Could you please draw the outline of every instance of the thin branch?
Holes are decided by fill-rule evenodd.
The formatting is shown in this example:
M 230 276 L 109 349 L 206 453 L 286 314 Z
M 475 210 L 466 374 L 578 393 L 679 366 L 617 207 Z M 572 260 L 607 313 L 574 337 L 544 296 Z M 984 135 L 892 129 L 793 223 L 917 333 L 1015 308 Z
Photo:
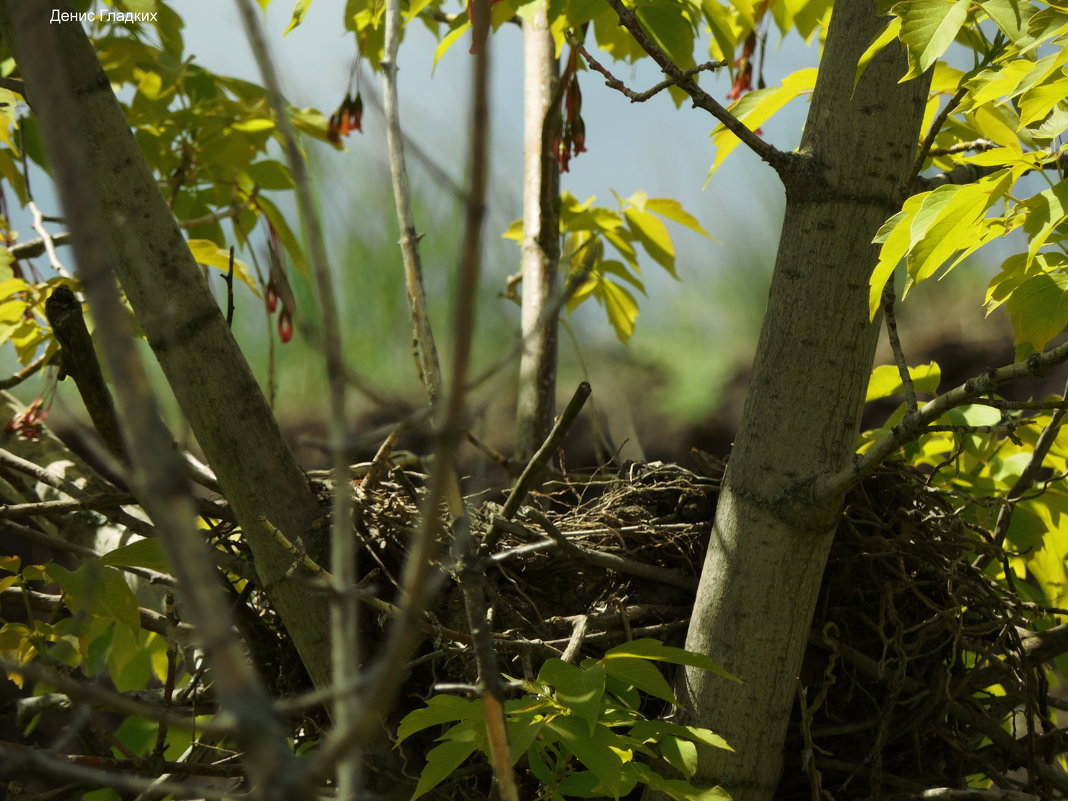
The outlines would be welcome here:
M 929 154 L 937 136 L 949 116 L 959 105 L 969 91 L 968 85 L 962 84 L 941 110 L 932 123 L 917 153 L 912 172 L 914 179 L 918 177 Z
M 930 157 L 948 155 L 973 151 L 984 152 L 1001 146 L 991 140 L 983 138 L 961 142 L 947 147 L 937 148 L 931 148 L 927 155 Z
M 346 382 L 339 317 L 333 280 L 331 276 L 320 218 L 313 199 L 306 163 L 297 141 L 295 130 L 282 94 L 279 78 L 269 53 L 260 22 L 251 0 L 239 0 L 238 4 L 249 42 L 256 58 L 285 148 L 295 184 L 298 206 L 308 240 L 309 256 L 323 328 L 323 346 L 329 398 L 330 425 L 334 468 L 339 479 L 334 484 L 330 556 L 334 595 L 331 607 L 331 678 L 336 686 L 360 671 L 357 598 L 350 591 L 356 584 L 357 559 L 353 522 L 350 483 L 341 479 L 347 467 L 346 448 L 347 431 Z M 363 763 L 354 747 L 337 761 L 338 796 L 343 799 L 355 798 L 361 793 Z M 336 724 L 345 728 L 360 715 L 358 695 L 338 697 L 332 710 Z
M 918 404 L 916 392 L 902 347 L 898 333 L 895 310 L 895 294 L 894 277 L 892 273 L 884 288 L 882 296 L 882 308 L 889 341 L 904 389 L 906 398 L 907 414 L 912 414 L 917 410 Z
M 845 469 L 819 477 L 811 488 L 811 496 L 817 499 L 839 495 L 872 473 L 894 452 L 904 444 L 921 436 L 935 420 L 951 409 L 970 403 L 976 398 L 990 394 L 999 386 L 1019 378 L 1044 375 L 1068 359 L 1068 342 L 1042 353 L 1033 353 L 1023 361 L 995 369 L 991 368 L 982 374 L 939 396 L 922 406 L 911 419 L 902 421 Z
M 1068 409 L 1068 400 L 1052 401 L 1013 401 L 996 398 L 978 398 L 970 402 L 975 405 L 982 405 L 1006 411 L 1020 410 L 1041 411 L 1064 410 Z
M 165 637 L 175 636 L 181 645 L 189 645 L 195 640 L 195 631 L 192 626 L 185 623 L 172 624 L 163 614 L 140 606 L 138 610 L 141 627 Z M 0 591 L 0 600 L 24 602 L 36 611 L 55 612 L 68 608 L 62 596 L 43 593 L 19 586 L 12 586 Z
M 5 449 L 0 448 L 0 465 L 27 475 L 48 486 L 63 492 L 73 499 L 84 501 L 88 494 L 71 481 L 50 471 L 50 470 L 18 456 Z
M 48 237 L 48 242 L 45 238 L 31 240 L 21 244 L 13 246 L 10 251 L 15 260 L 34 258 L 47 252 L 49 240 L 53 247 L 61 246 L 70 244 L 71 236 L 69 233 L 63 233 Z
M 631 33 L 635 40 L 673 82 L 691 97 L 694 106 L 705 110 L 718 120 L 756 154 L 780 173 L 791 160 L 790 155 L 779 150 L 762 139 L 700 87 L 695 80 L 673 62 L 643 29 L 634 11 L 626 7 L 621 0 L 606 0 L 619 18 L 621 24 Z
M 31 378 L 37 374 L 45 364 L 47 357 L 42 356 L 36 358 L 11 377 L 0 380 L 0 390 L 9 390 L 13 389 L 28 378 Z
M 943 787 L 944 788 L 931 788 L 918 793 L 899 796 L 894 796 L 895 801 L 899 799 L 913 799 L 917 801 L 1038 801 L 1039 796 L 1030 793 L 994 787 L 986 788 L 971 788 L 963 789 Z
M 45 219 L 36 204 L 31 197 L 28 201 L 28 206 L 31 212 L 33 221 L 32 226 L 40 236 L 43 249 L 47 254 L 52 269 L 58 274 L 66 278 L 71 278 L 71 274 L 66 269 L 58 257 L 52 237 L 44 226 Z
M 514 516 L 537 480 L 545 463 L 558 448 L 561 441 L 570 429 L 591 393 L 591 388 L 588 382 L 581 382 L 553 428 L 541 446 L 534 454 L 515 483 L 501 512 L 501 517 L 507 520 Z
M 42 666 L 35 662 L 19 663 L 0 657 L 0 669 L 7 673 L 23 676 L 36 682 L 48 685 L 74 698 L 88 701 L 95 705 L 124 714 L 167 723 L 170 728 L 232 737 L 237 729 L 235 725 L 204 720 L 200 717 L 186 716 L 156 705 L 143 703 L 90 681 L 80 681 L 66 674 Z
M 265 797 L 284 798 L 296 779 L 293 768 L 296 762 L 266 693 L 252 669 L 229 621 L 229 610 L 216 582 L 216 570 L 208 545 L 195 527 L 196 511 L 184 473 L 184 465 L 159 414 L 156 400 L 131 334 L 129 318 L 122 307 L 113 268 L 118 260 L 110 230 L 122 231 L 129 221 L 122 211 L 102 201 L 102 187 L 96 183 L 88 146 L 71 120 L 84 120 L 84 112 L 71 87 L 76 78 L 64 67 L 72 53 L 83 56 L 90 47 L 79 26 L 52 26 L 35 10 L 16 3 L 0 4 L 0 17 L 5 39 L 14 43 L 20 71 L 34 91 L 42 136 L 73 238 L 75 259 L 97 323 L 96 333 L 117 391 L 123 437 L 133 467 L 132 480 L 139 497 L 158 529 L 168 561 L 181 586 L 186 615 L 199 632 L 211 665 L 216 694 L 224 708 L 235 717 L 238 738 L 245 751 L 245 763 L 253 780 L 271 789 Z M 138 239 L 131 235 L 124 244 L 136 250 Z M 149 259 L 144 252 L 134 254 L 148 263 Z
M 376 679 L 359 697 L 363 704 L 357 719 L 325 738 L 311 763 L 310 777 L 325 776 L 352 746 L 367 741 L 400 688 L 406 664 L 418 637 L 417 623 L 431 595 L 440 584 L 441 575 L 433 563 L 441 527 L 439 505 L 444 498 L 452 515 L 457 519 L 464 514 L 453 459 L 463 426 L 462 422 L 472 333 L 475 319 L 475 296 L 481 263 L 482 235 L 489 164 L 489 123 L 488 2 L 483 0 L 472 3 L 475 50 L 470 133 L 470 187 L 466 196 L 464 224 L 454 318 L 452 369 L 428 492 L 423 506 L 421 527 L 410 548 L 402 574 L 403 616 L 391 626 L 375 671 Z
M 0 506 L 0 519 L 10 519 L 54 513 L 111 508 L 137 503 L 136 497 L 130 493 L 115 493 L 89 496 L 80 500 L 56 500 L 15 504 Z
M 981 165 L 969 163 L 956 165 L 950 170 L 930 176 L 918 176 L 912 185 L 912 194 L 932 190 L 940 186 L 949 184 L 961 185 L 975 182 L 1004 168 L 1002 165 Z M 1044 170 L 1068 171 L 1068 152 L 1064 152 L 1042 163 L 1040 168 Z M 1029 174 L 1036 170 L 1028 170 L 1024 175 Z
M 572 32 L 568 32 L 567 37 L 569 44 L 577 50 L 591 68 L 600 73 L 605 79 L 606 86 L 621 93 L 633 103 L 645 102 L 664 90 L 673 86 L 678 86 L 678 80 L 674 78 L 669 78 L 656 84 L 648 90 L 641 92 L 636 92 L 628 87 L 590 53 Z M 726 66 L 728 62 L 724 60 L 716 62 L 710 61 L 681 71 L 682 76 L 689 79 L 703 71 L 713 71 Z
M 1056 439 L 1061 427 L 1065 413 L 1065 409 L 1058 409 L 1052 414 L 1048 423 L 1040 434 L 1028 463 L 1005 497 L 1005 505 L 1000 509 L 993 533 L 993 542 L 1000 547 L 1005 539 L 1016 503 L 1032 487 L 1045 458 Z
M 698 580 L 679 571 L 641 562 L 614 554 L 597 551 L 580 546 L 567 539 L 546 516 L 536 509 L 530 508 L 524 514 L 536 522 L 567 554 L 596 566 L 647 579 L 695 592 L 698 585 Z
M 130 792 L 141 792 L 152 789 L 179 797 L 194 797 L 210 801 L 234 801 L 251 798 L 248 794 L 212 790 L 202 785 L 169 781 L 164 782 L 119 772 L 114 763 L 127 763 L 131 761 L 105 758 L 64 755 L 12 743 L 0 743 L 0 748 L 6 752 L 4 763 L 6 769 L 38 770 L 51 777 L 63 776 L 96 789 L 108 788 Z
M 427 308 L 419 246 L 420 237 L 416 228 L 409 187 L 397 91 L 397 56 L 401 32 L 400 0 L 387 0 L 385 7 L 385 56 L 381 64 L 383 76 L 383 109 L 386 125 L 387 144 L 394 199 L 398 223 L 408 305 L 412 328 L 412 345 L 417 368 L 431 407 L 435 406 L 441 398 L 443 383 L 441 369 Z

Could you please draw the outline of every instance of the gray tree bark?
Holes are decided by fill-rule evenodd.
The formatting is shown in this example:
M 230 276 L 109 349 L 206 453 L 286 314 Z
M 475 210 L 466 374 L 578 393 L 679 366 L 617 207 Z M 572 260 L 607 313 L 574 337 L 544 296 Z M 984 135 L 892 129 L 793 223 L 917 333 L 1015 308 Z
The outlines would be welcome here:
M 555 404 L 557 356 L 557 314 L 549 314 L 559 258 L 559 169 L 554 148 L 559 127 L 558 66 L 547 16 L 547 7 L 543 6 L 532 19 L 523 22 L 524 50 L 524 109 L 523 238 L 521 249 L 522 294 L 521 329 L 523 344 L 520 360 L 518 388 L 516 458 L 520 465 L 525 464 L 542 443 L 552 427 Z
M 819 476 L 846 467 L 852 455 L 878 332 L 868 315 L 868 281 L 878 250 L 870 241 L 881 224 L 899 209 L 910 185 L 928 84 L 924 79 L 898 84 L 907 67 L 897 46 L 888 47 L 868 66 L 854 92 L 857 59 L 883 26 L 874 0 L 836 2 L 799 155 L 783 173 L 787 205 L 767 309 L 740 428 L 728 466 L 685 647 L 706 654 L 744 680 L 740 686 L 692 668 L 680 680 L 679 694 L 694 721 L 724 735 L 736 752 L 708 749 L 700 753 L 699 780 L 724 785 L 737 801 L 768 801 L 780 775 L 785 732 L 796 693 L 796 681 L 842 497 L 816 498 L 810 487 Z
M 39 69 L 60 69 L 68 77 L 70 94 L 75 100 L 75 119 L 66 119 L 56 112 L 52 98 L 38 92 L 28 64 L 41 54 L 20 48 L 19 12 L 40 14 L 46 23 L 53 8 L 70 11 L 66 3 L 43 5 L 31 12 L 0 2 L 0 34 L 9 43 L 24 74 L 29 103 L 43 125 L 67 125 L 88 144 L 89 175 L 116 258 L 116 274 L 177 399 L 218 479 L 249 544 L 262 585 L 274 604 L 315 685 L 330 686 L 328 626 L 312 624 L 329 618 L 328 603 L 324 594 L 310 593 L 285 575 L 293 560 L 260 520 L 261 516 L 294 540 L 299 536 L 316 551 L 312 525 L 323 515 L 304 476 L 285 443 L 274 418 L 146 164 L 81 24 L 67 21 L 53 26 L 64 61 L 59 64 L 36 64 Z

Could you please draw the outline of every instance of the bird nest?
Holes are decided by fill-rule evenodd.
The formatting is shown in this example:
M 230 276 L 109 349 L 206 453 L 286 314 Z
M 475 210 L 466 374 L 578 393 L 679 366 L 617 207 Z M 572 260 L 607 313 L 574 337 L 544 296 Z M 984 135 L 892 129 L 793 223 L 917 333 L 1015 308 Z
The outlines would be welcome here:
M 1049 658 L 1051 644 L 1033 631 L 1048 627 L 1041 609 L 1024 602 L 983 568 L 1004 563 L 1006 556 L 969 525 L 947 495 L 929 488 L 919 472 L 890 465 L 847 497 L 811 632 L 778 798 L 838 801 L 912 795 L 931 788 L 997 787 L 1050 797 L 1067 794 L 1050 762 L 1067 747 L 1049 716 L 1043 659 Z M 627 639 L 649 635 L 678 646 L 682 642 L 714 511 L 719 475 L 703 476 L 672 464 L 631 464 L 620 473 L 553 482 L 512 520 L 504 521 L 495 502 L 472 503 L 471 531 L 496 556 L 483 576 L 502 671 L 532 677 L 541 661 L 572 646 L 593 657 Z M 418 521 L 421 492 L 395 472 L 397 483 L 385 482 L 362 498 L 361 533 L 377 596 L 389 599 Z M 434 681 L 472 683 L 477 675 L 470 645 L 448 634 L 467 630 L 463 599 L 457 587 L 447 587 L 431 609 L 438 633 L 428 639 L 408 684 L 413 695 L 425 697 Z M 370 623 L 367 643 L 382 635 L 388 614 Z M 442 541 L 441 564 L 449 562 L 447 545 Z

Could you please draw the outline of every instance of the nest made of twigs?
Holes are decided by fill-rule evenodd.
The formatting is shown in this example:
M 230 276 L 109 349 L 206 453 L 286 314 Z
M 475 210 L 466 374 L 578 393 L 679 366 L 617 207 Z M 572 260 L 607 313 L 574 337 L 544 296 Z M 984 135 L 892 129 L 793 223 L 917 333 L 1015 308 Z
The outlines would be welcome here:
M 903 466 L 888 466 L 849 495 L 827 569 L 800 683 L 803 688 L 789 734 L 780 798 L 842 801 L 916 794 L 930 787 L 963 787 L 987 780 L 1007 790 L 1025 789 L 1046 798 L 1065 793 L 1045 766 L 1061 748 L 1045 707 L 1046 689 L 1042 668 L 1024 659 L 1019 630 L 1033 630 L 1039 613 L 977 567 L 976 560 L 999 562 L 1005 557 L 964 521 L 952 497 L 928 487 L 926 476 Z M 511 529 L 494 527 L 500 507 L 491 502 L 472 503 L 472 529 L 480 539 L 492 538 L 495 552 L 517 552 L 484 572 L 502 671 L 530 678 L 544 658 L 567 648 L 579 620 L 585 618 L 584 652 L 594 656 L 629 638 L 646 635 L 681 644 L 714 513 L 718 481 L 672 464 L 631 464 L 618 473 L 599 474 L 586 481 L 558 480 L 531 502 L 541 512 L 521 512 Z M 363 497 L 360 534 L 367 557 L 360 564 L 377 571 L 373 584 L 381 597 L 391 599 L 411 537 L 419 526 L 422 491 L 388 481 Z M 426 645 L 419 664 L 430 669 L 413 673 L 412 694 L 425 698 L 435 680 L 473 682 L 476 670 L 468 646 L 439 637 Z M 431 612 L 444 629 L 467 631 L 460 592 L 447 588 Z M 610 556 L 627 570 L 606 567 L 598 554 Z M 447 565 L 449 554 L 444 540 L 440 560 Z M 562 538 L 571 546 L 553 545 L 553 537 Z M 1014 720 L 1015 734 L 1004 725 Z

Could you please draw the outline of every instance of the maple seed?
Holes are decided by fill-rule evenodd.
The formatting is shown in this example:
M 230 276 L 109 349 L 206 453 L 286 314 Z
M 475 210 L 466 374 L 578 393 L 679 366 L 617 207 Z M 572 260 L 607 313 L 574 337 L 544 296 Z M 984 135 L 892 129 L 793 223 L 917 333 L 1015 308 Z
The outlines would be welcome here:
M 354 98 L 349 90 L 338 109 L 329 117 L 327 137 L 329 141 L 336 145 L 340 145 L 341 137 L 347 136 L 353 131 L 362 132 L 362 123 L 363 103 L 361 94 L 358 90 Z

